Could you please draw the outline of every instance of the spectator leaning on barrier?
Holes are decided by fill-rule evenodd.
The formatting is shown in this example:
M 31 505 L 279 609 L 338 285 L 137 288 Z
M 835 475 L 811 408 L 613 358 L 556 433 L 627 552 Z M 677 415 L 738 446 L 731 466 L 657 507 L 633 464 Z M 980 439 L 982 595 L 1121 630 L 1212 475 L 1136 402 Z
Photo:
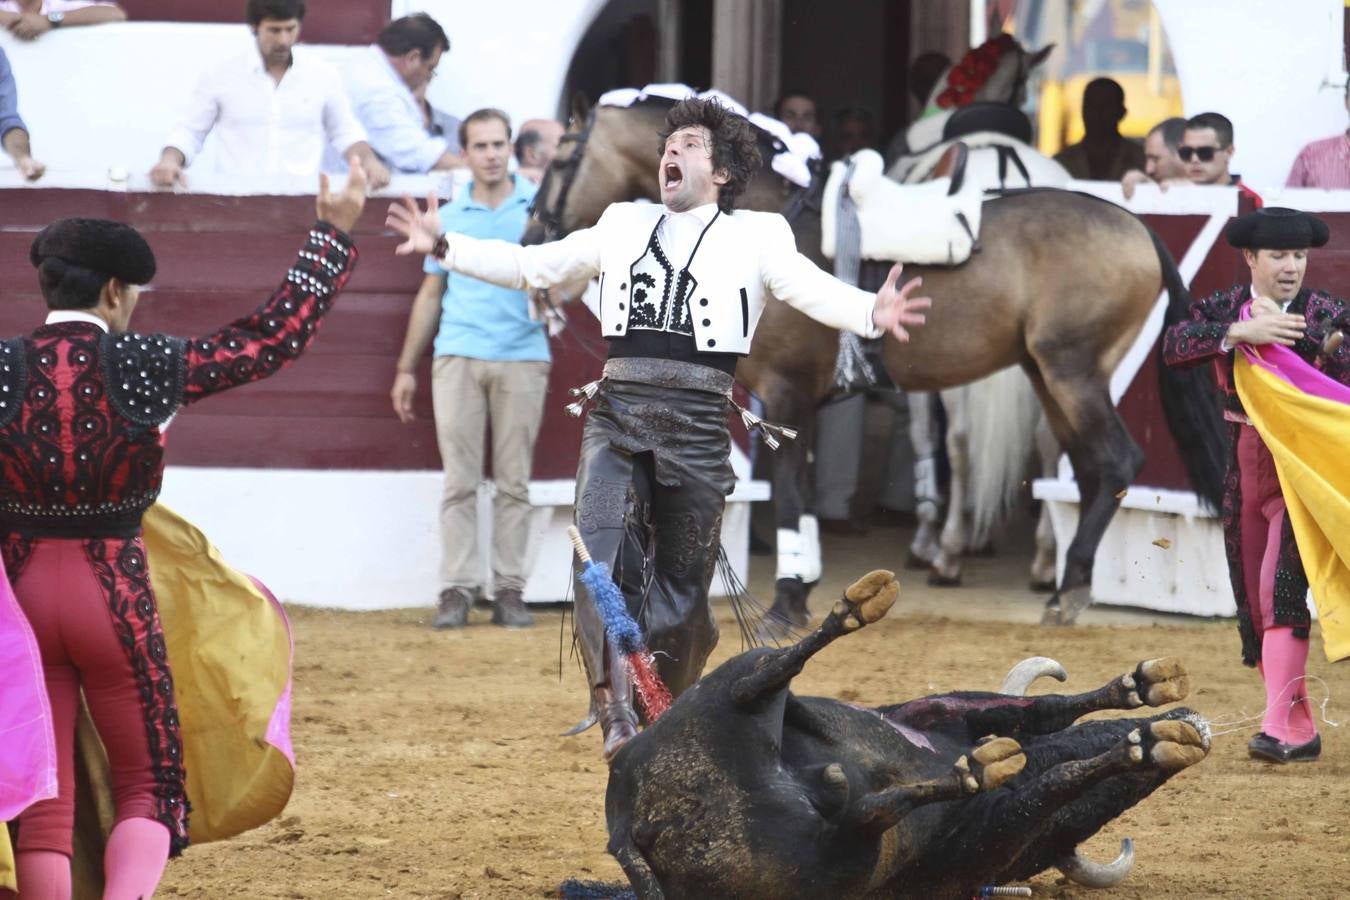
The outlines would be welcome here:
M 565 127 L 558 121 L 546 119 L 532 119 L 522 123 L 515 142 L 515 154 L 518 165 L 518 172 L 536 185 L 540 184 L 544 175 L 556 154 L 560 140 L 565 132 Z
M 419 173 L 458 168 L 464 164 L 451 136 L 434 134 L 437 116 L 425 99 L 425 93 L 450 42 L 443 28 L 428 14 L 418 13 L 393 20 L 380 34 L 376 43 L 343 69 L 343 78 L 354 109 L 367 132 L 375 152 L 393 168 L 399 172 Z
M 1181 144 L 1178 148 L 1178 156 L 1185 167 L 1187 180 L 1194 185 L 1229 185 L 1237 187 L 1245 194 L 1253 199 L 1258 208 L 1263 204 L 1260 196 L 1243 182 L 1240 176 L 1229 171 L 1230 162 L 1235 150 L 1233 124 L 1227 117 L 1215 112 L 1206 112 L 1194 116 L 1187 120 Z
M 1169 181 L 1185 180 L 1186 169 L 1177 153 L 1186 128 L 1186 119 L 1179 117 L 1173 117 L 1158 123 L 1149 131 L 1144 142 L 1144 169 L 1131 169 L 1122 178 L 1122 190 L 1126 199 L 1130 199 L 1136 187 L 1144 183 L 1155 183 L 1165 192 Z
M 1311 142 L 1303 147 L 1294 162 L 1286 183 L 1286 187 L 1295 187 L 1329 189 L 1350 189 L 1350 129 L 1335 136 Z M 1348 81 L 1344 97 L 1346 108 L 1350 112 L 1350 83 Z
M 0 0 L 0 27 L 4 27 L 21 40 L 34 40 L 53 29 L 124 21 L 127 17 L 125 11 L 115 3 L 102 0 Z
M 525 291 L 499 287 L 443 268 L 436 259 L 426 259 L 426 277 L 414 303 L 391 394 L 394 410 L 404 423 L 412 421 L 417 365 L 433 337 L 432 399 L 437 436 L 445 477 L 440 513 L 442 547 L 439 604 L 432 626 L 438 629 L 462 627 L 481 585 L 477 535 L 477 492 L 483 477 L 483 448 L 489 420 L 491 424 L 493 480 L 496 488 L 492 514 L 493 622 L 510 628 L 532 625 L 532 617 L 523 604 L 530 511 L 528 491 L 535 443 L 542 419 L 551 356 L 544 326 L 531 318 Z M 468 187 L 440 210 L 439 228 L 448 233 L 519 243 L 536 189 L 527 179 L 509 174 L 510 128 L 508 117 L 497 109 L 481 109 L 467 116 L 461 127 L 460 139 L 472 178 Z
M 45 171 L 45 166 L 32 157 L 27 128 L 18 111 L 16 82 L 5 51 L 0 47 L 0 145 L 13 160 L 18 171 L 28 180 L 37 180 Z
M 246 15 L 256 39 L 256 48 L 227 60 L 201 77 L 187 114 L 170 135 L 160 159 L 149 175 L 159 188 L 186 182 L 184 171 L 200 151 L 208 134 L 214 132 L 218 143 L 217 169 L 223 173 L 313 176 L 322 168 L 325 141 L 350 162 L 360 160 L 373 190 L 389 184 L 389 170 L 375 157 L 351 108 L 334 67 L 319 59 L 294 52 L 305 13 L 305 0 L 248 0 Z

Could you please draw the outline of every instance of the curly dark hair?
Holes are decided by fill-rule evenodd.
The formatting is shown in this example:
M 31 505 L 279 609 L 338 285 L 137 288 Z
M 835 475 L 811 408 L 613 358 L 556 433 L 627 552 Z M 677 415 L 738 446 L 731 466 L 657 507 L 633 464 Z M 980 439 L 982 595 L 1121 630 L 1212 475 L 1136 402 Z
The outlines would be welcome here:
M 712 165 L 714 171 L 725 170 L 729 176 L 728 182 L 719 188 L 718 206 L 724 212 L 730 212 L 739 196 L 746 190 L 751 179 L 758 171 L 762 163 L 755 132 L 747 119 L 712 98 L 705 99 L 689 98 L 676 103 L 667 114 L 665 130 L 660 135 L 660 152 L 664 152 L 665 143 L 670 135 L 684 128 L 701 126 L 707 128 L 712 137 Z

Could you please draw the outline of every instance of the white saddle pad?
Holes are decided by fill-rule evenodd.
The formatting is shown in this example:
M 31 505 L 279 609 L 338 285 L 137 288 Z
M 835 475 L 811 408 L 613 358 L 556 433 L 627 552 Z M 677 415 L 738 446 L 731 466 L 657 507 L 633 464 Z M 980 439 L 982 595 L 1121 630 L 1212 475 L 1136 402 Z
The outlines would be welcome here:
M 985 191 L 1008 188 L 1041 187 L 1065 187 L 1072 178 L 1062 165 L 1029 145 L 1000 132 L 987 131 L 969 134 L 959 139 L 970 149 L 965 179 L 973 180 Z M 920 183 L 929 176 L 945 152 L 956 141 L 946 141 L 912 156 L 900 157 L 887 172 L 891 179 L 906 184 Z M 1021 166 L 1007 156 L 1014 153 Z M 1001 153 L 1007 161 L 1000 165 Z
M 862 259 L 955 266 L 968 260 L 979 233 L 983 195 L 981 187 L 967 178 L 958 194 L 949 196 L 950 179 L 946 178 L 915 185 L 901 185 L 884 175 L 882 157 L 873 150 L 864 150 L 852 155 L 853 171 L 848 180 L 849 194 L 857 208 L 861 236 L 860 245 Z M 848 170 L 846 161 L 833 163 L 822 201 L 822 251 L 827 258 L 835 258 L 839 196 Z

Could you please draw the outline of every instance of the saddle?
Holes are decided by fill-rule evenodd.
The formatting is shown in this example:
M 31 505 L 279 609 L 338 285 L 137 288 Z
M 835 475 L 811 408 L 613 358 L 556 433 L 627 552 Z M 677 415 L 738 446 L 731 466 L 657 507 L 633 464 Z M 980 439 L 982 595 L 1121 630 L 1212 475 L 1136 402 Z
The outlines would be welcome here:
M 852 224 L 839 218 L 840 192 L 846 190 L 856 209 L 859 254 L 862 259 L 954 266 L 965 262 L 977 246 L 983 199 L 983 188 L 965 175 L 965 146 L 958 143 L 949 160 L 952 170 L 950 174 L 918 185 L 902 185 L 885 176 L 881 155 L 868 149 L 832 165 L 822 201 L 822 251 L 827 258 L 836 258 L 839 226 Z

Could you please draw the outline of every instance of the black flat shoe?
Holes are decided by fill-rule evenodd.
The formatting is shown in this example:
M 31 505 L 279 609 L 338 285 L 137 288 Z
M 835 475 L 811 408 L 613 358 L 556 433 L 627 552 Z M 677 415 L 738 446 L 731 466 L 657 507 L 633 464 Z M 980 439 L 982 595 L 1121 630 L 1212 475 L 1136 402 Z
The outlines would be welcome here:
M 1320 758 L 1321 746 L 1320 735 L 1316 735 L 1308 742 L 1295 745 L 1282 743 L 1264 732 L 1260 732 L 1253 737 L 1249 744 L 1249 755 L 1253 758 L 1281 764 L 1292 762 L 1310 762 Z

